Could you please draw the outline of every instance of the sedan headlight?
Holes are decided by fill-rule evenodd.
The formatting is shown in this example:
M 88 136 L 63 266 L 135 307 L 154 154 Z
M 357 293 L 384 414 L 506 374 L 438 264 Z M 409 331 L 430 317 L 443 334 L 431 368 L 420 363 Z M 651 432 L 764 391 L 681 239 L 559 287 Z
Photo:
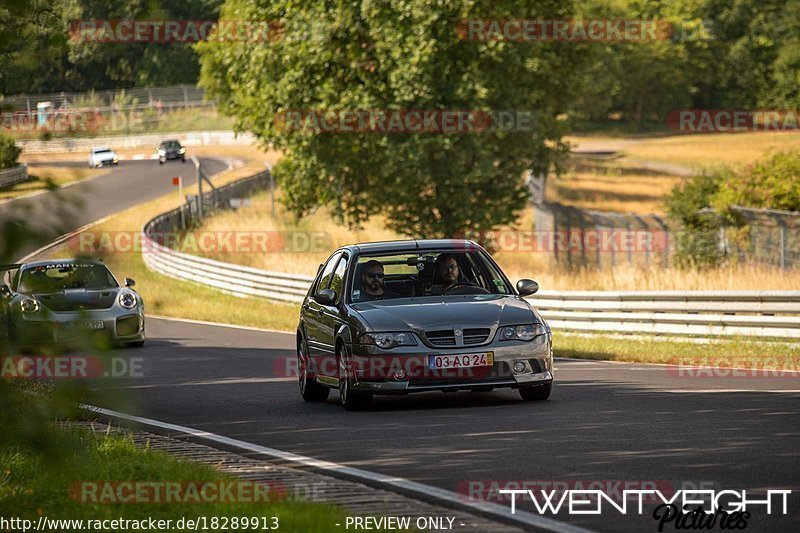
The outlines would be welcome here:
M 28 314 L 34 313 L 38 311 L 40 307 L 37 300 L 28 298 L 21 301 L 20 304 L 20 308 L 23 313 Z
M 413 334 L 404 332 L 399 332 L 397 333 L 371 333 L 360 336 L 359 344 L 369 344 L 377 346 L 384 349 L 388 349 L 398 346 L 414 346 L 418 344 Z
M 185 147 L 183 147 L 179 149 L 179 154 L 184 154 L 185 152 Z
M 127 292 L 125 292 L 120 294 L 119 298 L 119 302 L 121 306 L 127 309 L 133 309 L 137 304 L 136 298 L 134 294 Z
M 164 155 L 166 154 L 166 150 L 162 149 L 160 149 L 157 151 L 158 155 Z
M 543 324 L 535 323 L 537 324 L 531 324 L 502 327 L 500 333 L 500 340 L 518 340 L 529 341 L 540 335 L 546 334 L 547 330 Z

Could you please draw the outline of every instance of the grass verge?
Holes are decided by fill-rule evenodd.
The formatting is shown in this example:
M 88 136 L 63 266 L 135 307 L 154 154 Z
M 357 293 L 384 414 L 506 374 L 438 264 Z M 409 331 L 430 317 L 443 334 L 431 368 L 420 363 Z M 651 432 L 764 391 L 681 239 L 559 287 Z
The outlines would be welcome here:
M 342 513 L 332 506 L 298 502 L 229 502 L 197 503 L 190 498 L 168 503 L 101 503 L 81 501 L 80 493 L 71 493 L 80 482 L 142 482 L 173 481 L 203 486 L 203 482 L 221 482 L 234 480 L 208 467 L 174 458 L 166 454 L 136 447 L 130 439 L 114 436 L 97 436 L 86 430 L 70 429 L 52 433 L 53 445 L 60 451 L 57 458 L 49 458 L 44 454 L 33 454 L 9 444 L 0 447 L 0 516 L 7 518 L 15 517 L 32 520 L 35 525 L 40 517 L 63 520 L 125 520 L 171 519 L 173 526 L 167 529 L 175 530 L 176 520 L 184 517 L 195 519 L 202 516 L 207 518 L 260 517 L 272 526 L 272 517 L 277 517 L 281 531 L 320 531 L 329 529 L 342 520 Z M 51 530 L 75 530 L 82 529 L 73 524 L 61 527 L 52 526 Z
M 734 340 L 715 340 L 704 343 L 694 342 L 684 339 L 673 339 L 634 337 L 590 336 L 556 332 L 554 336 L 554 356 L 560 357 L 627 362 L 695 366 L 733 367 L 738 368 L 800 370 L 800 349 L 797 344 L 779 341 L 771 342 L 746 339 Z

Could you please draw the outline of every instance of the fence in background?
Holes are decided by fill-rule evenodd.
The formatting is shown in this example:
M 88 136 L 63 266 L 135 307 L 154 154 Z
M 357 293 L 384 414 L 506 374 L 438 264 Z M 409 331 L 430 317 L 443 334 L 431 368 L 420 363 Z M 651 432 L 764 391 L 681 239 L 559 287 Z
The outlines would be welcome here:
M 0 97 L 0 108 L 11 111 L 20 111 L 35 112 L 39 103 L 50 102 L 53 109 L 68 109 L 78 107 L 112 107 L 119 102 L 120 90 L 102 90 L 90 92 L 66 92 L 30 95 L 16 95 Z M 205 96 L 204 90 L 193 85 L 177 85 L 168 87 L 134 88 L 124 90 L 126 104 L 135 99 L 140 105 L 157 108 L 193 107 L 212 104 L 213 102 L 204 100 Z
M 169 132 L 165 133 L 121 136 L 112 136 L 88 138 L 72 138 L 54 139 L 46 141 L 38 140 L 21 140 L 17 142 L 25 154 L 59 153 L 68 152 L 88 152 L 93 146 L 108 146 L 115 150 L 122 149 L 143 148 L 153 153 L 157 145 L 165 139 L 178 139 L 185 146 L 251 145 L 255 141 L 250 133 L 237 134 L 232 131 L 198 131 L 196 132 Z
M 729 209 L 738 217 L 743 224 L 739 226 L 733 226 L 722 220 L 722 228 L 719 235 L 718 247 L 723 255 L 732 257 L 741 262 L 753 262 L 772 265 L 784 269 L 800 267 L 800 212 L 794 212 L 766 209 L 759 209 L 737 206 L 733 206 Z
M 0 170 L 0 188 L 6 187 L 18 183 L 28 180 L 28 169 L 25 163 L 9 169 Z

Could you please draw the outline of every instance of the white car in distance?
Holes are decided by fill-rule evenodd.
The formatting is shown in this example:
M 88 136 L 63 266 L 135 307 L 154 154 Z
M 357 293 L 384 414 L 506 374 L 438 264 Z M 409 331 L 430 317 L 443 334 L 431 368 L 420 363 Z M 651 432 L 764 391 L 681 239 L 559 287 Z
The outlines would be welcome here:
M 118 155 L 108 147 L 96 147 L 91 149 L 88 161 L 89 166 L 93 168 L 103 166 L 109 164 L 117 165 L 119 161 Z

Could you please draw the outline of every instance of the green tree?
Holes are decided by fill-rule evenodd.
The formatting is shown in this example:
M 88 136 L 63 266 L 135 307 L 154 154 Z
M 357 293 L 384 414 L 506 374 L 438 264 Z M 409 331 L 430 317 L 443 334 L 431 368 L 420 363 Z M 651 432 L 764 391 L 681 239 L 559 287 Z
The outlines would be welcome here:
M 222 18 L 281 21 L 280 38 L 269 42 L 201 42 L 201 83 L 221 104 L 223 110 L 236 118 L 237 128 L 253 132 L 261 142 L 284 151 L 285 157 L 275 170 L 285 193 L 285 202 L 299 216 L 318 205 L 330 205 L 341 220 L 357 226 L 378 213 L 386 216 L 389 227 L 407 235 L 430 237 L 454 236 L 467 229 L 480 232 L 513 220 L 528 196 L 522 177 L 527 169 L 546 170 L 564 149 L 557 115 L 567 108 L 579 59 L 577 48 L 558 43 L 489 41 L 471 42 L 459 37 L 459 24 L 467 19 L 569 18 L 572 6 L 566 1 L 422 1 L 323 3 L 229 0 L 222 8 Z M 536 114 L 531 131 L 511 131 L 493 127 L 480 133 L 333 133 L 281 127 L 282 112 L 300 110 L 342 112 L 361 110 L 499 110 Z

